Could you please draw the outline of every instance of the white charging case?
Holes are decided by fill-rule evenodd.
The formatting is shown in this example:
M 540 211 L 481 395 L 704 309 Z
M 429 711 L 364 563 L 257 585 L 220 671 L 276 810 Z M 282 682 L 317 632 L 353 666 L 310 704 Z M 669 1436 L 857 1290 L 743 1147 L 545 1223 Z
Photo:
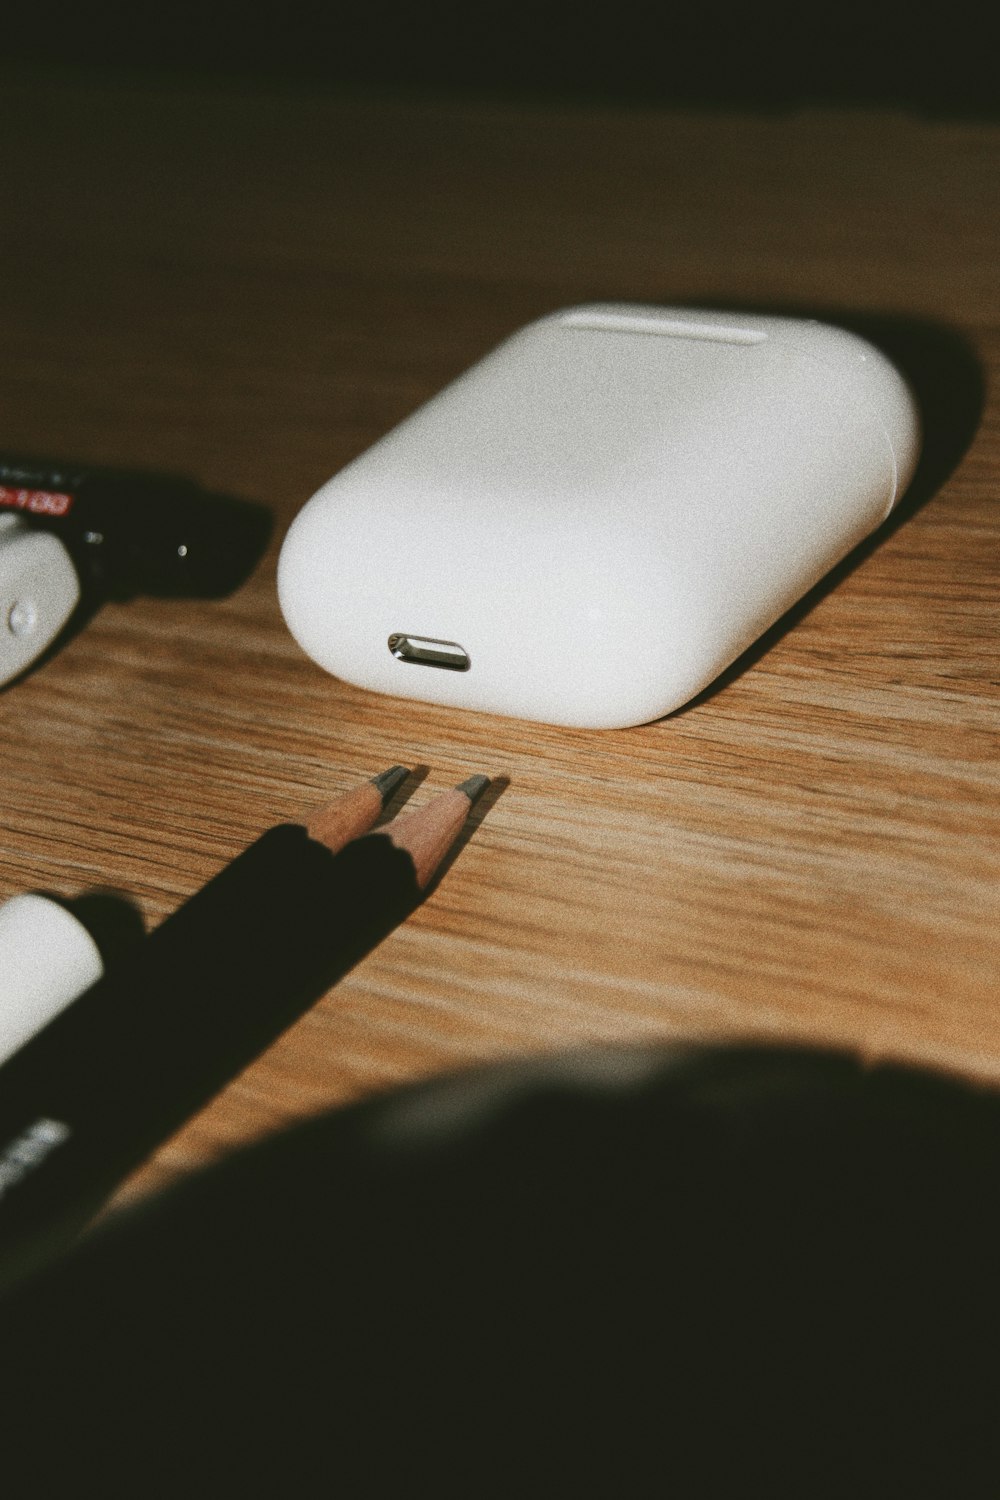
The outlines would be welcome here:
M 620 727 L 657 719 L 696 695 L 848 552 L 886 519 L 911 478 L 921 442 L 916 404 L 905 380 L 881 352 L 853 333 L 814 321 L 636 305 L 587 305 L 554 313 L 517 332 L 324 485 L 296 517 L 284 541 L 278 568 L 279 601 L 290 630 L 305 651 L 327 671 L 362 688 L 441 704 L 580 727 Z

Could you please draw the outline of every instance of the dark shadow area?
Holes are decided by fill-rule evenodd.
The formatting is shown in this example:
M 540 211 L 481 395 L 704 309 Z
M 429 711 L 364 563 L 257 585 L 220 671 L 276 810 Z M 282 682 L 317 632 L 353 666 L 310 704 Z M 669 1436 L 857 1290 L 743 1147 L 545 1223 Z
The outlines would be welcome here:
M 749 306 L 743 303 L 728 310 L 783 316 L 813 318 L 851 330 L 885 353 L 908 380 L 919 407 L 923 431 L 921 454 L 911 483 L 887 520 L 828 573 L 697 696 L 676 712 L 682 713 L 708 700 L 758 661 L 875 550 L 938 492 L 967 452 L 979 426 L 985 398 L 985 379 L 980 363 L 965 339 L 953 329 L 925 321 L 878 314 L 845 314 L 840 310 L 798 306 Z
M 5 64 L 51 78 L 53 69 L 129 71 L 137 81 L 253 86 L 311 93 L 354 90 L 445 94 L 553 102 L 587 102 L 782 111 L 815 104 L 898 108 L 930 113 L 996 116 L 997 95 L 993 54 L 983 35 L 987 12 L 970 5 L 928 5 L 902 15 L 883 0 L 851 0 L 820 10 L 777 0 L 746 6 L 727 0 L 710 6 L 646 5 L 630 0 L 611 9 L 514 0 L 500 10 L 444 0 L 414 8 L 397 0 L 371 7 L 262 0 L 250 8 L 229 0 L 206 4 L 180 0 L 168 7 L 137 7 L 122 0 L 72 7 L 41 1 L 13 12 L 5 24 Z
M 325 1117 L 245 1151 L 98 1230 L 77 1252 L 11 1294 L 0 1308 L 6 1485 L 12 1500 L 66 1495 L 87 1478 L 104 1497 L 256 1495 L 666 1496 L 824 1500 L 995 1496 L 997 1466 L 998 1212 L 994 1187 L 1000 1162 L 998 1095 L 918 1069 L 864 1066 L 845 1054 L 736 1049 L 604 1052 L 446 1079 Z

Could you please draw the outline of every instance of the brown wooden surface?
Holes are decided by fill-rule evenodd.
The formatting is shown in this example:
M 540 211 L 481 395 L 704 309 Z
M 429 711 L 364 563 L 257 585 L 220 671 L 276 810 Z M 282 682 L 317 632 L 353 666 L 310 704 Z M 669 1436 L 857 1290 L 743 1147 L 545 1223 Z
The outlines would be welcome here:
M 996 227 L 1000 131 L 995 125 L 820 112 L 758 117 L 317 99 L 67 83 L 7 85 L 1 118 L 0 448 L 186 471 L 208 486 L 268 503 L 278 517 L 273 543 L 250 582 L 222 603 L 140 599 L 107 607 L 43 669 L 0 696 L 0 900 L 23 889 L 126 891 L 154 925 L 257 833 L 398 760 L 429 769 L 413 803 L 479 770 L 510 782 L 482 809 L 466 847 L 426 906 L 157 1155 L 132 1186 L 156 1184 L 290 1118 L 468 1063 L 614 1039 L 759 1036 L 835 1042 L 1000 1079 L 1000 1005 L 997 993 L 997 618 L 1000 434 L 989 378 L 1000 357 Z M 517 325 L 558 306 L 589 299 L 724 304 L 895 318 L 920 350 L 932 399 L 932 461 L 916 505 L 716 691 L 667 721 L 619 732 L 577 732 L 376 698 L 327 678 L 289 639 L 275 602 L 275 559 L 287 523 L 320 483 Z

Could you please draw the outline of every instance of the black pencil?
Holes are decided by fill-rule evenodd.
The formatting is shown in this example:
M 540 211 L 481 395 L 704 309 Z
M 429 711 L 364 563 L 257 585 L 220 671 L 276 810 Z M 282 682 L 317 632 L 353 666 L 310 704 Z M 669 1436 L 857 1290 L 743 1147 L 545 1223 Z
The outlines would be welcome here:
M 406 773 L 399 767 L 369 785 L 317 814 L 306 827 L 286 823 L 263 835 L 147 938 L 130 958 L 92 987 L 0 1068 L 0 1285 L 23 1273 L 85 1224 L 124 1176 L 260 1052 L 416 906 L 453 842 L 488 778 L 475 776 L 414 812 L 402 814 L 376 831 L 350 837 L 374 823 L 384 799 Z

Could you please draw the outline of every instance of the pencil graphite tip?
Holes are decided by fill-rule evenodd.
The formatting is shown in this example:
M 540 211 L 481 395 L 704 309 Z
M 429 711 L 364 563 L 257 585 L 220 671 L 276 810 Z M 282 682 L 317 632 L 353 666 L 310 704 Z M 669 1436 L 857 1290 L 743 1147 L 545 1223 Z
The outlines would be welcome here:
M 409 768 L 401 765 L 396 765 L 371 778 L 371 783 L 378 793 L 382 800 L 382 806 L 385 807 L 394 793 L 410 774 Z
M 459 784 L 456 789 L 464 794 L 473 806 L 490 783 L 490 778 L 484 775 L 474 775 Z

